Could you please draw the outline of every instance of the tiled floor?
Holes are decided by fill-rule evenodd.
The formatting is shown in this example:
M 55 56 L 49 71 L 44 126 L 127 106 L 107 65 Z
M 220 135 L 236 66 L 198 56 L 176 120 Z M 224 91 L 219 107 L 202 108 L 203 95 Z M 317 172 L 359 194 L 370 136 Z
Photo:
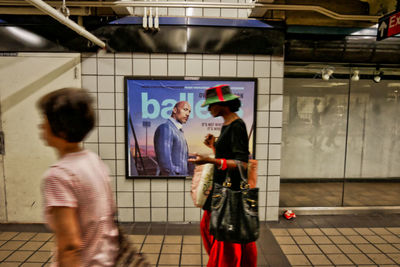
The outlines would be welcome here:
M 342 216 L 301 216 L 293 221 L 281 220 L 277 222 L 262 223 L 260 231 L 260 237 L 257 243 L 259 255 L 258 260 L 258 266 L 400 266 L 400 215 L 388 215 L 376 214 L 368 216 L 364 215 Z M 135 223 L 122 225 L 126 232 L 130 234 L 131 241 L 146 254 L 154 266 L 188 266 L 195 267 L 206 266 L 208 258 L 202 246 L 198 224 Z M 48 266 L 51 258 L 51 250 L 54 244 L 53 235 L 42 225 L 1 224 L 0 229 L 0 266 Z

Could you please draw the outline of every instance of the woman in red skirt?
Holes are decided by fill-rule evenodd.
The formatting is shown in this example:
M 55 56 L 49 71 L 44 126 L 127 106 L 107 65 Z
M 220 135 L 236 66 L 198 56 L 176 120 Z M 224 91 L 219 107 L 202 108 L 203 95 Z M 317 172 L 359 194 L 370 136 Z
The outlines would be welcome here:
M 241 103 L 238 96 L 232 94 L 229 85 L 220 85 L 206 90 L 206 100 L 202 106 L 208 106 L 209 111 L 213 117 L 223 117 L 224 122 L 218 139 L 210 134 L 207 135 L 204 142 L 208 147 L 212 148 L 215 154 L 215 158 L 197 155 L 196 159 L 192 159 L 189 161 L 199 164 L 211 163 L 215 165 L 213 179 L 213 183 L 222 184 L 225 180 L 226 175 L 229 170 L 232 185 L 231 186 L 232 190 L 239 190 L 241 178 L 236 161 L 242 161 L 244 166 L 247 166 L 249 155 L 247 130 L 244 122 L 235 112 L 239 110 Z M 208 267 L 256 267 L 257 263 L 257 250 L 255 242 L 251 242 L 246 244 L 233 243 L 217 240 L 210 234 L 209 229 L 211 213 L 211 202 L 212 190 L 203 208 L 204 212 L 203 217 L 200 225 L 203 242 L 206 250 L 209 256 Z

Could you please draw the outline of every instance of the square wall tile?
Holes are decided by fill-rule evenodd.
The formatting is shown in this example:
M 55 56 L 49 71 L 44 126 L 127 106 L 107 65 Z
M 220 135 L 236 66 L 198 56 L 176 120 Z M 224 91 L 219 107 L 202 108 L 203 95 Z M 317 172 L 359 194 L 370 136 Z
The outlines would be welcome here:
M 279 191 L 280 187 L 280 176 L 269 176 L 268 179 L 268 191 Z
M 132 56 L 134 59 L 150 59 L 150 54 L 148 53 L 133 53 Z
M 270 137 L 269 142 L 272 143 L 281 143 L 282 141 L 282 128 L 270 128 L 269 131 L 269 135 Z
M 167 210 L 164 208 L 152 208 L 151 211 L 151 221 L 154 222 L 166 222 L 167 220 Z
M 283 78 L 271 78 L 271 94 L 283 94 Z
M 152 192 L 151 195 L 151 206 L 154 207 L 167 207 L 167 192 Z
M 184 58 L 189 59 L 193 59 L 202 60 L 203 58 L 203 54 L 186 54 L 186 57 Z
M 171 222 L 179 222 L 183 221 L 184 217 L 183 215 L 184 211 L 184 209 L 182 208 L 168 208 L 168 221 Z
M 184 179 L 168 179 L 168 190 L 169 192 L 176 191 L 184 191 Z
M 237 63 L 237 76 L 240 77 L 253 77 L 254 72 L 253 69 L 253 61 L 239 60 Z
M 257 77 L 264 77 L 262 78 L 270 77 L 270 62 L 268 61 L 255 61 L 254 64 L 254 76 Z
M 231 77 L 235 77 L 237 72 L 237 64 L 235 60 L 221 60 L 220 63 L 220 75 L 222 76 Z
M 256 159 L 268 159 L 268 146 L 264 144 L 256 144 Z
M 116 147 L 116 158 L 119 159 L 125 159 L 125 144 L 124 144 L 119 143 L 115 145 Z
M 265 191 L 260 191 L 259 194 L 258 198 L 259 202 L 259 206 L 261 206 L 265 207 L 266 205 L 266 198 L 267 192 Z
M 256 139 L 257 139 L 256 143 L 259 144 L 264 144 L 268 143 L 269 132 L 268 131 L 269 128 L 264 127 L 264 128 L 257 127 L 256 130 Z
M 115 174 L 115 160 L 105 159 L 103 159 L 103 161 L 106 165 L 108 169 L 109 174 L 112 176 L 116 175 Z
M 154 76 L 167 76 L 168 72 L 168 68 L 167 59 L 151 59 L 151 75 Z
M 131 192 L 117 192 L 117 201 L 118 207 L 133 207 L 133 193 Z
M 115 142 L 115 128 L 113 127 L 100 127 L 98 128 L 99 132 L 99 142 L 103 143 L 104 142 Z
M 117 126 L 116 129 L 116 142 L 119 143 L 124 143 L 125 141 L 125 131 L 124 127 L 121 127 Z
M 98 76 L 98 82 L 97 80 L 98 88 L 98 92 L 114 92 L 114 76 Z
M 184 207 L 184 192 L 168 192 L 168 207 L 172 207 L 176 208 L 177 207 Z
M 264 221 L 266 216 L 265 217 L 266 209 L 265 207 L 259 207 L 259 219 L 260 221 Z
M 133 73 L 134 75 L 138 75 L 149 76 L 150 74 L 150 59 L 148 58 L 134 58 L 133 61 Z
M 266 192 L 267 190 L 267 178 L 266 176 L 258 175 L 257 182 L 257 187 L 259 188 L 260 192 Z
M 284 72 L 284 62 L 282 61 L 271 61 L 271 77 L 276 77 L 283 78 Z
M 269 125 L 269 112 L 265 111 L 257 111 L 256 115 L 257 121 L 257 127 L 268 127 Z
M 113 144 L 99 144 L 99 153 L 101 158 L 104 159 L 115 159 L 115 145 Z
M 134 182 L 134 190 L 135 192 L 139 192 L 150 191 L 150 180 L 146 179 L 135 179 Z
M 219 65 L 219 61 L 217 60 L 203 60 L 203 75 L 206 76 L 219 76 L 219 72 L 220 68 Z
M 267 206 L 279 206 L 279 192 L 271 191 L 273 192 L 269 191 L 268 190 L 267 199 Z
M 99 119 L 98 117 L 99 122 L 99 126 L 114 126 L 115 124 L 115 114 L 114 110 L 99 110 Z
M 133 74 L 132 69 L 132 59 L 130 58 L 117 58 L 116 61 L 116 75 L 131 75 Z
M 268 175 L 280 175 L 280 160 L 269 160 L 268 163 Z
M 169 59 L 168 62 L 168 76 L 183 76 L 185 73 L 185 60 L 183 59 Z
M 150 207 L 150 192 L 134 192 L 134 206 L 137 207 Z
M 186 70 L 185 75 L 190 76 L 202 76 L 202 60 L 192 59 L 187 59 L 186 62 Z
M 125 164 L 125 160 L 116 160 L 117 164 L 116 163 L 117 169 L 117 175 L 125 176 L 126 165 Z M 126 179 L 132 181 L 134 180 L 132 179 Z
M 83 75 L 82 78 L 82 87 L 90 92 L 95 93 L 97 92 L 97 76 L 93 75 Z
M 258 84 L 257 82 L 258 88 L 258 93 L 261 94 L 269 94 L 270 92 L 270 79 L 268 78 L 258 78 Z
M 85 139 L 84 142 L 98 142 L 98 129 L 96 126 L 88 135 Z
M 115 53 L 115 58 L 127 58 L 132 59 L 132 53 L 128 52 L 122 52 L 124 53 L 118 52 L 120 53 Z
M 133 190 L 133 180 L 131 179 L 127 179 L 123 176 L 117 176 L 116 179 L 116 186 L 118 193 L 123 192 L 132 192 Z
M 115 125 L 118 126 L 125 127 L 125 117 L 124 110 L 115 110 Z
M 257 110 L 262 111 L 268 111 L 269 109 L 269 102 L 270 96 L 268 95 L 263 95 L 259 94 L 257 97 Z
M 275 112 L 270 112 L 270 127 L 282 127 L 282 112 L 281 112 L 273 111 Z
M 201 209 L 196 207 L 194 208 L 185 208 L 185 222 L 189 221 L 192 222 L 197 222 L 201 221 L 200 212 Z
M 133 222 L 133 209 L 131 208 L 118 208 L 118 220 L 121 222 Z
M 150 211 L 152 211 L 148 208 L 135 208 L 134 210 L 135 218 L 135 222 L 150 222 Z
M 82 75 L 89 74 L 97 74 L 97 60 L 94 56 L 94 58 L 83 58 L 81 59 L 82 63 Z
M 84 148 L 89 150 L 97 154 L 99 154 L 99 148 L 97 143 L 84 143 Z
M 151 180 L 151 191 L 154 192 L 166 192 L 167 190 L 167 180 L 158 179 L 155 179 Z
M 116 93 L 115 96 L 115 108 L 118 109 L 124 109 L 124 93 Z
M 115 107 L 114 93 L 98 93 L 98 108 L 101 109 L 114 109 Z
M 283 108 L 283 95 L 271 95 L 271 110 L 281 111 Z
M 124 91 L 124 76 L 115 76 L 115 92 L 123 93 Z
M 266 160 L 258 160 L 258 173 L 259 177 L 261 175 L 267 175 L 267 171 L 268 161 Z
M 98 70 L 98 75 L 114 75 L 114 59 L 112 58 L 98 58 L 97 62 Z
M 278 211 L 279 213 L 279 207 L 267 207 L 266 212 L 266 221 L 277 221 L 279 216 Z
M 268 158 L 271 159 L 280 159 L 281 157 L 281 147 L 278 143 L 277 145 L 269 145 L 268 154 Z

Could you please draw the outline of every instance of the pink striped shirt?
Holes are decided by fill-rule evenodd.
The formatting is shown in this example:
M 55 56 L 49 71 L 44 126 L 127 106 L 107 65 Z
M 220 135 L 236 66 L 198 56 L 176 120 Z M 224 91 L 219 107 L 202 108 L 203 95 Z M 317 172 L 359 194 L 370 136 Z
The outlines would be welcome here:
M 113 266 L 118 249 L 118 240 L 117 242 L 118 231 L 113 221 L 113 216 L 115 207 L 111 191 L 108 170 L 104 164 L 96 154 L 87 150 L 84 150 L 79 152 L 67 154 L 56 163 L 50 167 L 45 174 L 43 185 L 45 212 L 45 218 L 50 228 L 54 230 L 53 226 L 52 217 L 49 212 L 51 207 L 71 207 L 77 209 L 82 242 L 81 251 L 81 266 Z M 53 259 L 53 265 L 58 267 L 56 254 Z

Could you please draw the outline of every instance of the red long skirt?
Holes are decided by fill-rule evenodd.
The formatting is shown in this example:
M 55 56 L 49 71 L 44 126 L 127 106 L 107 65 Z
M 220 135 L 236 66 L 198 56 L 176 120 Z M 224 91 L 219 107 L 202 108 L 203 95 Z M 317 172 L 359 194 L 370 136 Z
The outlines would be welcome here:
M 200 226 L 201 234 L 203 242 L 205 249 L 209 256 L 207 267 L 257 267 L 257 250 L 255 242 L 245 244 L 241 244 L 226 242 L 215 240 L 213 236 L 209 233 L 209 228 L 211 212 L 209 211 L 205 211 L 202 218 Z

